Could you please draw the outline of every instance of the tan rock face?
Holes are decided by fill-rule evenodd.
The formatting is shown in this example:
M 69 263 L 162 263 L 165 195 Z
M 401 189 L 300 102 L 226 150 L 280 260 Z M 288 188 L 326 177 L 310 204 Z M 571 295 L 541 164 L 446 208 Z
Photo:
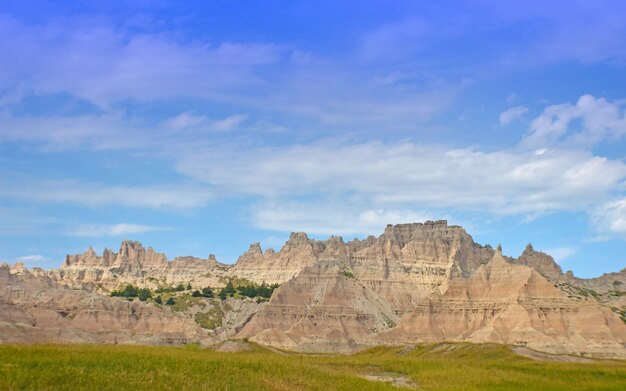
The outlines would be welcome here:
M 488 264 L 480 266 L 470 278 L 452 277 L 444 295 L 426 300 L 400 320 L 397 327 L 376 337 L 380 342 L 403 341 L 411 342 L 424 341 L 430 342 L 445 341 L 494 342 L 527 346 L 539 350 L 560 353 L 593 354 L 602 356 L 621 357 L 626 356 L 626 325 L 608 309 L 592 301 L 581 303 L 570 300 L 566 295 L 533 269 L 523 266 L 510 264 L 497 252 Z
M 83 290 L 70 289 L 55 282 L 47 276 L 38 276 L 26 271 L 19 273 L 14 273 L 6 266 L 0 266 L 0 343 L 73 343 L 77 342 L 162 344 L 178 344 L 192 342 L 211 344 L 214 339 L 191 319 L 163 308 L 137 301 L 130 302 L 122 299 L 103 296 Z
M 515 262 L 532 268 L 547 278 L 552 279 L 558 279 L 563 273 L 561 269 L 551 256 L 544 253 L 535 251 L 530 243 L 528 244 L 524 251 Z
M 480 266 L 470 277 L 452 276 L 444 293 L 426 299 L 414 306 L 404 309 L 404 315 L 399 316 L 383 298 L 356 278 L 348 267 L 340 262 L 324 261 L 304 270 L 295 278 L 280 287 L 274 294 L 269 304 L 248 323 L 239 335 L 260 343 L 300 351 L 349 351 L 358 347 L 381 343 L 400 343 L 453 341 L 494 342 L 521 345 L 548 352 L 587 354 L 611 357 L 625 356 L 626 325 L 609 310 L 592 301 L 581 303 L 573 301 L 533 269 L 519 265 L 511 265 L 498 252 L 488 264 Z
M 96 284 L 107 290 L 111 290 L 126 284 L 132 284 L 142 287 L 155 288 L 161 285 L 173 285 L 181 283 L 191 283 L 194 288 L 200 288 L 208 286 L 216 287 L 223 284 L 222 279 L 227 276 L 228 267 L 217 262 L 214 255 L 210 255 L 208 259 L 201 259 L 193 257 L 178 257 L 170 263 L 164 254 L 156 252 L 150 247 L 146 250 L 141 243 L 134 241 L 123 241 L 117 254 L 106 248 L 102 256 L 98 256 L 92 248 L 79 255 L 68 255 L 61 269 L 62 275 L 58 281 L 67 285 L 81 287 L 85 284 Z
M 570 298 L 577 301 L 596 301 L 612 309 L 617 313 L 626 314 L 626 268 L 619 272 L 613 273 L 608 273 L 596 278 L 584 279 L 574 277 L 571 272 L 563 273 L 560 267 L 555 263 L 553 258 L 547 254 L 535 251 L 529 243 L 523 253 L 515 262 L 532 268 L 541 274 L 565 293 Z
M 263 253 L 259 243 L 252 244 L 247 252 L 240 256 L 237 262 L 232 269 L 232 274 L 259 283 L 265 282 L 269 284 L 285 282 L 294 276 L 305 267 L 313 265 L 317 260 L 324 247 L 324 243 L 317 241 L 309 240 L 305 233 L 292 233 L 289 239 L 278 253 L 271 251 Z
M 398 311 L 439 290 L 441 285 L 451 273 L 466 274 L 492 257 L 493 249 L 475 244 L 472 239 L 461 227 L 448 225 L 445 220 L 420 224 L 411 224 L 389 225 L 378 239 L 372 236 L 364 240 L 356 240 L 346 243 L 339 237 L 332 237 L 325 241 L 309 240 L 305 233 L 294 233 L 279 252 L 263 252 L 258 243 L 251 246 L 247 253 L 241 256 L 232 270 L 232 274 L 258 282 L 282 283 L 297 275 L 303 269 L 323 260 L 338 260 L 348 265 L 356 276 L 369 288 L 384 298 Z
M 445 220 L 420 224 L 404 224 L 393 226 L 389 225 L 381 236 L 375 239 L 371 237 L 360 243 L 354 241 L 349 243 L 349 265 L 359 279 L 388 302 L 396 312 L 401 313 L 423 299 L 444 289 L 450 275 L 466 275 L 479 265 L 487 262 L 493 256 L 493 248 L 476 245 L 470 236 L 459 226 L 448 226 Z
M 611 357 L 626 357 L 626 325 L 617 314 L 626 312 L 626 269 L 593 279 L 580 279 L 562 271 L 549 255 L 536 251 L 529 245 L 518 259 L 504 257 L 500 250 L 476 244 L 463 228 L 449 225 L 444 221 L 389 225 L 380 236 L 346 242 L 339 236 L 322 241 L 309 239 L 305 233 L 293 233 L 280 251 L 262 250 L 257 242 L 232 266 L 221 265 L 215 258 L 180 257 L 170 261 L 163 255 L 136 242 L 123 242 L 118 253 L 106 249 L 100 257 L 91 249 L 80 255 L 68 256 L 60 270 L 27 269 L 21 264 L 0 266 L 0 335 L 3 341 L 77 341 L 147 343 L 194 341 L 208 343 L 235 336 L 286 349 L 316 352 L 343 352 L 375 344 L 448 341 L 494 342 L 518 345 L 549 352 L 587 354 Z M 174 314 L 159 307 L 97 295 L 106 291 L 128 283 L 148 288 L 190 282 L 195 289 L 207 286 L 221 288 L 230 277 L 245 278 L 256 282 L 281 283 L 268 303 L 235 299 L 197 303 L 183 315 Z M 220 315 L 221 325 L 209 333 L 197 327 L 193 317 L 211 317 Z
M 291 350 L 337 352 L 345 350 L 345 346 L 354 347 L 361 346 L 370 334 L 392 327 L 398 319 L 388 303 L 356 278 L 348 266 L 339 261 L 320 261 L 314 265 L 305 269 L 295 278 L 288 281 L 275 291 L 269 304 L 252 319 L 238 335 L 260 343 L 272 345 Z

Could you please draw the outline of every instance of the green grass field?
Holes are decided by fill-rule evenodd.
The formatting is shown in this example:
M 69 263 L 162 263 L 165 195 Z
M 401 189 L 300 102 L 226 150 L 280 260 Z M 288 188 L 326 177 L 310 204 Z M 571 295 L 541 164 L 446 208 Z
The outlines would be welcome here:
M 250 352 L 224 353 L 192 347 L 155 347 L 108 345 L 42 346 L 0 346 L 0 389 L 17 390 L 25 389 L 46 390 L 298 390 L 398 390 L 398 386 L 370 379 L 379 377 L 424 390 L 626 390 L 626 362 L 563 363 L 555 362 L 538 362 L 513 354 L 507 346 L 491 345 L 447 344 L 401 348 L 374 348 L 354 355 L 324 356 L 284 354 L 254 346 Z

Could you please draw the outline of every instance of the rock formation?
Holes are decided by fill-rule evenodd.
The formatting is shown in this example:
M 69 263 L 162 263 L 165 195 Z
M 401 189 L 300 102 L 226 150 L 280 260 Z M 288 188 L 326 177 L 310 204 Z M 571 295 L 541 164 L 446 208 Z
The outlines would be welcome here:
M 179 344 L 192 342 L 210 344 L 213 340 L 208 333 L 191 319 L 171 311 L 137 301 L 132 302 L 118 298 L 112 298 L 83 290 L 72 289 L 58 284 L 41 270 L 30 271 L 11 268 L 5 264 L 0 264 L 0 343 L 110 343 Z
M 594 301 L 577 302 L 572 300 L 532 268 L 526 266 L 511 264 L 498 250 L 487 264 L 480 264 L 472 275 L 450 274 L 440 293 L 436 292 L 414 303 L 407 301 L 404 308 L 394 308 L 400 301 L 390 302 L 362 282 L 348 265 L 337 261 L 323 261 L 302 271 L 298 276 L 280 287 L 274 294 L 269 304 L 248 323 L 239 335 L 260 343 L 286 349 L 310 352 L 345 352 L 379 343 L 391 344 L 400 343 L 453 341 L 492 342 L 520 345 L 551 352 L 585 354 L 612 357 L 625 356 L 626 326 L 613 312 Z
M 466 275 L 479 265 L 488 261 L 493 256 L 493 249 L 475 244 L 469 235 L 460 226 L 448 226 L 446 221 L 428 222 L 421 224 L 411 224 L 389 225 L 381 236 L 377 238 L 371 236 L 364 240 L 353 240 L 345 244 L 341 237 L 332 237 L 325 241 L 309 240 L 305 233 L 294 233 L 279 252 L 267 251 L 263 253 L 258 243 L 251 245 L 249 250 L 241 256 L 232 270 L 232 274 L 258 282 L 282 283 L 297 275 L 300 271 L 321 261 L 335 260 L 345 263 L 364 284 L 390 302 L 395 310 L 400 311 L 412 303 L 437 291 L 451 273 Z
M 557 286 L 570 298 L 577 301 L 584 301 L 593 300 L 601 303 L 610 308 L 615 312 L 626 315 L 626 267 L 619 272 L 605 274 L 599 277 L 588 279 L 583 279 L 575 277 L 571 271 L 564 273 L 551 256 L 542 252 L 536 252 L 530 243 L 519 258 L 514 262 L 531 267 Z
M 85 253 L 77 255 L 67 255 L 65 261 L 61 267 L 61 282 L 74 287 L 76 283 L 93 284 L 106 290 L 111 290 L 127 284 L 133 284 L 141 287 L 156 288 L 160 286 L 175 285 L 180 283 L 189 284 L 197 288 L 209 286 L 219 286 L 227 274 L 228 266 L 218 263 L 214 255 L 210 255 L 208 259 L 201 259 L 193 257 L 179 257 L 170 262 L 164 254 L 155 252 L 150 246 L 146 251 L 140 242 L 126 240 L 122 242 L 118 254 L 106 248 L 99 257 L 91 247 Z
M 371 334 L 392 327 L 398 319 L 390 304 L 356 277 L 347 265 L 339 261 L 321 261 L 305 269 L 294 278 L 282 285 L 273 295 L 268 305 L 256 315 L 237 336 L 250 338 L 259 343 L 292 350 L 323 352 L 342 352 L 355 348 Z
M 577 302 L 572 300 L 532 268 L 507 262 L 501 253 L 497 252 L 489 263 L 482 265 L 468 278 L 455 276 L 451 279 L 445 292 L 440 296 L 427 299 L 400 320 L 398 326 L 380 335 L 376 339 L 383 342 L 428 342 L 451 341 L 493 342 L 526 346 L 535 349 L 550 352 L 601 355 L 611 357 L 625 355 L 626 325 L 610 310 L 593 301 Z
M 305 233 L 294 233 L 278 252 L 269 249 L 264 252 L 257 242 L 231 266 L 220 264 L 212 255 L 207 259 L 180 257 L 169 262 L 165 255 L 131 241 L 123 242 L 118 253 L 105 249 L 100 257 L 91 247 L 84 254 L 68 256 L 60 270 L 27 269 L 21 264 L 0 267 L 0 330 L 3 342 L 79 341 L 141 343 L 159 343 L 193 341 L 212 343 L 234 336 L 285 349 L 312 352 L 344 352 L 379 344 L 451 341 L 494 342 L 524 346 L 548 352 L 583 354 L 608 357 L 626 357 L 626 322 L 626 286 L 626 269 L 593 279 L 578 279 L 569 272 L 564 273 L 551 257 L 528 246 L 518 258 L 504 257 L 501 250 L 477 244 L 462 227 L 449 225 L 444 221 L 428 221 L 424 223 L 388 225 L 380 236 L 346 242 L 340 237 L 312 241 Z M 196 289 L 209 286 L 215 288 L 223 287 L 229 279 L 282 284 L 268 301 L 231 298 L 222 301 L 200 298 L 176 313 L 159 306 L 103 296 L 128 283 L 151 289 L 189 283 Z M 182 294 L 191 299 L 191 291 Z
M 523 252 L 516 261 L 516 263 L 530 267 L 549 279 L 558 279 L 563 273 L 560 267 L 551 256 L 542 252 L 535 251 L 531 244 L 528 244 Z
M 260 283 L 265 282 L 269 284 L 285 282 L 294 276 L 305 267 L 315 264 L 324 249 L 324 243 L 319 241 L 309 240 L 305 233 L 292 233 L 289 239 L 278 253 L 270 249 L 263 253 L 259 243 L 252 244 L 247 252 L 240 256 L 237 262 L 232 269 L 232 274 Z

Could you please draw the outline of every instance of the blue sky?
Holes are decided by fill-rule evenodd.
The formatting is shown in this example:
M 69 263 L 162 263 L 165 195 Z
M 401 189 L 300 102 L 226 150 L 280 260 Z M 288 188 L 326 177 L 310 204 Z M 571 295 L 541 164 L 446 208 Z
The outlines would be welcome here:
M 409 1 L 405 2 L 195 1 L 4 1 L 0 8 L 0 260 L 44 267 L 58 267 L 66 253 L 82 252 L 87 247 L 117 249 L 122 239 L 137 239 L 171 256 L 216 254 L 220 261 L 231 263 L 253 242 L 260 241 L 264 247 L 280 247 L 291 231 L 305 231 L 317 239 L 336 233 L 347 239 L 381 233 L 386 224 L 445 218 L 466 228 L 480 244 L 502 244 L 506 255 L 517 256 L 528 242 L 554 256 L 563 268 L 586 278 L 626 267 L 626 4 L 621 1 Z

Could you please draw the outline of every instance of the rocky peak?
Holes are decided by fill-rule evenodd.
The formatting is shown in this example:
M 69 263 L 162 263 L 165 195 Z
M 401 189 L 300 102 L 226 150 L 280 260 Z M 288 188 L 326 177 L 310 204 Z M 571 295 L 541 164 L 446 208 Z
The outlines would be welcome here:
M 309 238 L 305 232 L 292 232 L 286 244 L 290 244 L 307 243 L 309 242 Z
M 507 259 L 503 256 L 502 247 L 499 243 L 493 255 L 492 259 L 489 261 L 488 265 L 493 267 L 494 266 L 504 267 L 508 265 Z
M 281 254 L 291 254 L 294 256 L 304 256 L 308 258 L 318 253 L 323 250 L 323 246 L 321 242 L 315 241 L 309 239 L 306 233 L 302 232 L 292 232 L 289 238 L 279 252 Z
M 121 243 L 120 250 L 112 266 L 116 268 L 118 272 L 131 272 L 141 274 L 141 270 L 146 268 L 151 269 L 163 267 L 167 267 L 169 263 L 165 255 L 164 254 L 155 252 L 150 246 L 147 251 L 146 251 L 140 242 L 136 241 L 125 240 Z
M 555 279 L 559 277 L 563 274 L 562 270 L 552 257 L 545 253 L 536 251 L 531 244 L 528 244 L 522 254 L 516 261 L 518 263 L 532 268 L 544 276 L 550 279 Z
M 26 272 L 27 270 L 23 262 L 16 262 L 10 269 L 10 273 L 14 275 L 17 274 L 22 274 Z
M 258 254 L 262 255 L 263 253 L 261 246 L 259 242 L 257 242 L 251 244 L 247 252 L 247 254 Z
M 76 255 L 67 255 L 64 263 L 64 267 L 73 267 L 82 266 L 93 267 L 97 267 L 102 265 L 103 261 L 102 257 L 99 257 L 91 246 L 83 253 Z
M 325 246 L 327 250 L 330 249 L 335 250 L 342 249 L 346 247 L 346 245 L 341 236 L 332 236 L 325 242 Z
M 133 256 L 136 254 L 145 253 L 145 250 L 142 245 L 139 241 L 124 240 L 121 244 L 119 254 L 121 256 Z
M 414 223 L 391 225 L 387 225 L 384 232 L 379 239 L 386 241 L 390 240 L 398 244 L 402 247 L 407 243 L 417 239 L 422 239 L 426 237 L 447 238 L 451 238 L 456 236 L 467 235 L 462 227 L 453 225 L 449 226 L 446 220 L 429 221 L 422 223 Z
M 341 236 L 332 236 L 322 244 L 323 250 L 319 254 L 318 258 L 326 260 L 333 259 L 345 261 L 349 261 L 349 257 L 350 249 L 346 244 Z

